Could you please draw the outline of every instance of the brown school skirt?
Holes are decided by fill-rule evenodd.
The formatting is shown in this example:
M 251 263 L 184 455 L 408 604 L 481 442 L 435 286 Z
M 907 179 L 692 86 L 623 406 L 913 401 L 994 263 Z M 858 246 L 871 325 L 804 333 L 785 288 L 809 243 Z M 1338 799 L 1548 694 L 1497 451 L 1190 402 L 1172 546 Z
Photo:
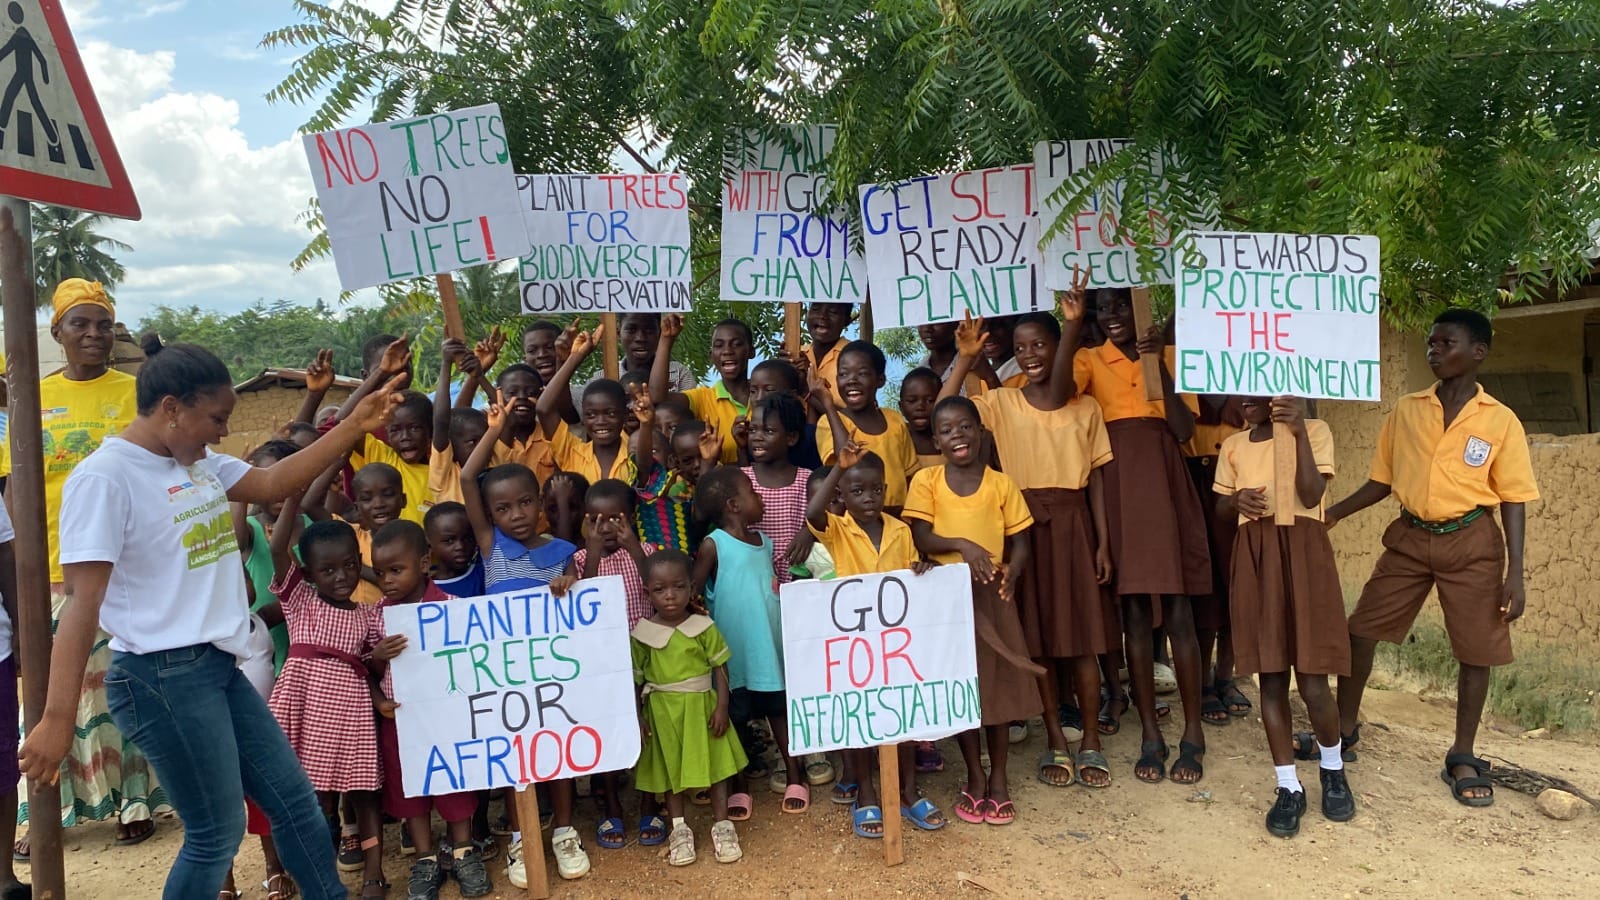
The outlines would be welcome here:
M 972 584 L 978 682 L 983 725 L 1003 725 L 1015 721 L 1024 721 L 1043 712 L 1043 703 L 1036 679 L 1045 671 L 1030 660 L 1016 606 L 1000 598 L 998 582 L 986 585 L 974 580 Z
M 1275 526 L 1270 517 L 1252 521 L 1240 526 L 1235 540 L 1231 568 L 1232 637 L 1237 671 L 1242 674 L 1287 672 L 1291 667 L 1297 672 L 1311 674 L 1350 675 L 1351 654 L 1340 583 L 1331 545 L 1324 524 L 1302 516 L 1291 526 Z
M 1035 658 L 1067 658 L 1107 653 L 1108 618 L 1115 622 L 1095 576 L 1094 551 L 1096 539 L 1087 491 L 1058 488 L 1043 488 L 1022 491 L 1033 519 L 1030 560 L 1019 586 L 1018 611 L 1029 655 Z
M 1107 430 L 1114 457 L 1104 468 L 1107 514 L 1111 550 L 1115 567 L 1114 591 L 1119 595 L 1204 595 L 1212 589 L 1211 561 L 1207 543 L 1207 519 L 1201 508 L 1195 488 L 1173 436 L 1162 419 L 1139 417 L 1107 422 Z M 1153 604 L 1154 625 L 1160 626 L 1160 604 Z
M 1213 456 L 1185 457 L 1185 462 L 1196 488 L 1201 508 L 1207 519 L 1208 547 L 1212 562 L 1212 586 L 1210 594 L 1191 598 L 1196 629 L 1203 631 L 1221 631 L 1229 628 L 1228 576 L 1229 562 L 1237 528 L 1235 515 L 1218 515 L 1216 511 L 1216 497 L 1213 487 L 1217 457 Z

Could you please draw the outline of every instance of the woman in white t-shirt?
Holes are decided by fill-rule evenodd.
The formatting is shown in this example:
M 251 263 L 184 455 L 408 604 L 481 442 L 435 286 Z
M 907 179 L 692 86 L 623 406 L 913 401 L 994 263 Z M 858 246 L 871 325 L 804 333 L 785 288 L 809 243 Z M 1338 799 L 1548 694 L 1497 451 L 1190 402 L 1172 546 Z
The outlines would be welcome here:
M 60 554 L 72 598 L 63 613 L 54 646 L 46 710 L 19 752 L 24 775 L 53 780 L 70 745 L 81 678 L 98 623 L 111 637 L 113 664 L 105 679 L 112 719 L 146 753 L 185 825 L 184 845 L 172 867 L 163 895 L 170 900 L 216 897 L 244 833 L 246 794 L 267 814 L 284 865 L 306 898 L 346 898 L 323 816 L 309 782 L 277 723 L 237 665 L 249 654 L 250 617 L 243 570 L 232 528 L 229 502 L 268 504 L 285 498 L 342 458 L 367 432 L 384 426 L 399 398 L 399 377 L 362 401 L 353 414 L 311 446 L 270 468 L 257 468 L 206 448 L 224 437 L 235 400 L 227 368 L 209 350 L 175 343 L 150 358 L 137 376 L 137 418 L 78 465 L 66 483 L 62 502 Z

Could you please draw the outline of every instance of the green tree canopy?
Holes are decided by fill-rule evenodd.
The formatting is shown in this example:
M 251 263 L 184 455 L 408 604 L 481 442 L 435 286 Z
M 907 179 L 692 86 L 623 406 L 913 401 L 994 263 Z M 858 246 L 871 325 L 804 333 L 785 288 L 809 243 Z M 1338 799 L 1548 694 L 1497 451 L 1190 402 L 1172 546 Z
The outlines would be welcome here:
M 109 217 L 60 207 L 32 204 L 31 209 L 34 267 L 36 282 L 36 302 L 41 308 L 49 306 L 56 286 L 63 280 L 75 277 L 101 282 L 109 291 L 126 277 L 126 270 L 109 251 L 125 252 L 133 249 L 130 245 L 101 234 L 96 230 L 109 221 Z

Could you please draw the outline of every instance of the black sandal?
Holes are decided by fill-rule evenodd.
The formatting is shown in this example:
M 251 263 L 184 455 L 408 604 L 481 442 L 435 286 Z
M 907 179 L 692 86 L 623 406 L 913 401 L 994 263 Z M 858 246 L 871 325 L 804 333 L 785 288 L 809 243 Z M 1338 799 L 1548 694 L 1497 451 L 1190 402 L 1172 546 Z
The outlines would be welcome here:
M 1199 745 L 1186 741 L 1180 741 L 1179 748 L 1180 753 L 1168 776 L 1176 783 L 1183 784 L 1195 784 L 1204 778 L 1204 767 L 1199 757 L 1205 754 L 1206 749 Z M 1183 781 L 1176 777 L 1180 769 L 1196 772 L 1196 777 L 1190 781 Z
M 385 879 L 370 879 L 363 881 L 360 896 L 364 900 L 370 897 L 386 898 L 391 886 L 389 882 Z M 368 892 L 369 887 L 376 887 L 380 889 L 379 893 L 375 895 Z
M 1232 718 L 1226 705 L 1221 701 L 1214 688 L 1209 686 L 1202 689 L 1200 715 L 1204 724 L 1219 726 L 1226 726 L 1230 724 Z
M 1115 735 L 1120 731 L 1122 714 L 1125 714 L 1131 703 L 1129 696 L 1124 690 L 1119 697 L 1109 693 L 1104 696 L 1097 718 L 1097 727 L 1102 735 Z M 1118 703 L 1122 704 L 1122 712 L 1113 716 L 1111 711 L 1113 706 Z
M 1487 807 L 1494 803 L 1494 787 L 1490 779 L 1483 776 L 1492 768 L 1490 763 L 1469 753 L 1453 753 L 1446 756 L 1445 765 L 1441 772 L 1441 778 L 1450 786 L 1454 798 L 1463 805 L 1471 807 Z M 1477 774 L 1473 776 L 1458 778 L 1452 775 L 1452 770 L 1459 766 L 1471 767 Z M 1464 791 L 1476 788 L 1481 788 L 1489 790 L 1489 797 L 1466 797 Z
M 1237 688 L 1235 678 L 1218 679 L 1214 682 L 1213 689 L 1229 715 L 1236 717 L 1247 716 L 1253 707 L 1252 701 Z
M 1141 755 L 1135 764 L 1135 777 L 1140 781 L 1151 784 L 1159 783 L 1166 778 L 1165 761 L 1170 752 L 1168 746 L 1162 741 L 1146 741 L 1141 744 Z M 1154 778 L 1147 778 L 1140 774 L 1140 769 L 1153 769 L 1158 773 Z

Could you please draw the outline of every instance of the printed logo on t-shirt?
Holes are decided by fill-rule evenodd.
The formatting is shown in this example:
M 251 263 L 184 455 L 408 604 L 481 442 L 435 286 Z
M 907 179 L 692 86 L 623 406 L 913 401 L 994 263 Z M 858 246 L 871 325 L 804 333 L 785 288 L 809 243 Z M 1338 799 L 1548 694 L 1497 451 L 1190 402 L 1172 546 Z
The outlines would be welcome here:
M 1489 442 L 1475 436 L 1471 436 L 1466 444 L 1463 455 L 1463 459 L 1466 464 L 1474 468 L 1483 466 L 1487 462 L 1493 447 Z
M 230 512 L 224 499 L 220 512 L 208 519 L 194 523 L 183 533 L 182 542 L 186 552 L 186 562 L 189 569 L 194 570 L 216 562 L 229 554 L 237 551 L 237 544 Z

